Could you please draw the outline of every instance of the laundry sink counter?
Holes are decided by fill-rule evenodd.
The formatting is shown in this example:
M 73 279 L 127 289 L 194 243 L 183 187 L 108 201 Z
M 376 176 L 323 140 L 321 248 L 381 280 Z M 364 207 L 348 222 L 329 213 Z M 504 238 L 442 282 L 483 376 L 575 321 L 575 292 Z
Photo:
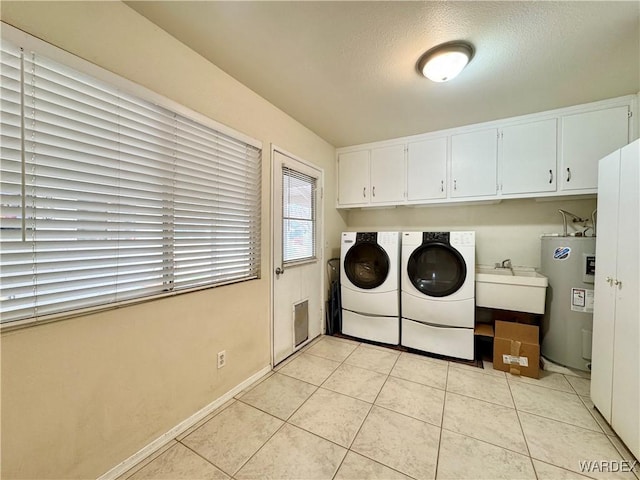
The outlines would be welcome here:
M 546 288 L 548 284 L 548 279 L 531 267 L 496 268 L 491 266 L 477 265 L 476 270 L 476 294 L 476 306 L 539 314 L 543 314 L 545 309 Z

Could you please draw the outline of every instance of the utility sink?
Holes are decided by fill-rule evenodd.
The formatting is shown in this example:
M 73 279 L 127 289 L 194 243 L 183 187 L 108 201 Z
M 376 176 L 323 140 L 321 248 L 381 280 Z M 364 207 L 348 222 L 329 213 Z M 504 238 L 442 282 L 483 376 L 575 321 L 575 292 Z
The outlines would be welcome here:
M 497 268 L 479 265 L 476 269 L 476 306 L 539 314 L 543 314 L 545 309 L 546 288 L 548 284 L 548 278 L 529 267 Z

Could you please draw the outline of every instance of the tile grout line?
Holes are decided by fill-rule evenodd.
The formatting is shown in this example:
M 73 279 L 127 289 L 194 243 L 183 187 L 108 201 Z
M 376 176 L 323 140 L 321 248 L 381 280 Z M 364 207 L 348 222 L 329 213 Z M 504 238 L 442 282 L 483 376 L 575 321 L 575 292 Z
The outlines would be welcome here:
M 547 416 L 539 413 L 531 412 L 525 409 L 518 410 L 528 414 L 529 414 L 566 424 L 581 428 L 590 431 L 597 433 L 606 433 L 600 424 L 584 403 L 580 396 L 580 395 L 568 392 L 564 392 L 556 390 L 555 392 L 560 393 L 564 393 L 570 395 L 573 397 L 577 397 L 580 407 L 584 408 L 589 414 L 589 418 L 593 420 L 597 428 L 595 429 L 573 423 L 556 418 Z M 526 384 L 524 388 L 531 387 L 537 387 L 534 385 Z M 511 383 L 509 387 L 511 391 Z M 514 400 L 515 403 L 515 397 Z
M 233 477 L 233 475 L 228 473 L 220 467 L 212 462 L 195 450 L 189 446 L 183 443 L 182 441 L 176 440 L 176 442 L 184 447 L 196 455 L 201 458 L 214 467 L 218 470 L 222 472 L 230 477 Z
M 236 473 L 237 474 L 257 455 L 274 436 L 283 429 L 285 425 L 289 425 L 285 420 L 280 427 L 273 432 L 251 456 L 244 462 L 240 466 L 234 473 L 229 476 L 235 478 Z
M 363 427 L 370 415 L 372 411 L 376 401 L 391 375 L 390 374 L 393 369 L 397 363 L 401 355 L 398 355 L 395 361 L 388 374 L 386 374 L 386 378 L 374 399 L 370 404 L 369 410 L 366 415 L 347 449 L 347 454 L 343 459 L 340 466 L 341 466 L 349 452 L 353 452 L 354 454 L 359 455 L 387 468 L 388 468 L 408 477 L 413 478 L 398 470 L 377 460 L 376 460 L 354 450 L 352 450 L 352 446 L 360 433 Z M 334 475 L 334 479 L 339 469 L 339 467 Z M 368 370 L 376 373 L 380 373 L 372 370 Z M 355 367 L 358 368 L 363 368 L 361 367 Z
M 514 409 L 515 411 L 515 406 L 513 407 L 506 405 L 490 401 L 485 399 L 481 399 L 476 397 L 474 397 L 468 394 L 460 393 L 456 391 L 452 391 L 446 390 L 449 392 L 453 394 L 461 396 L 475 400 L 480 401 L 491 404 L 491 405 L 500 406 L 500 407 Z
M 547 461 L 543 461 L 539 459 L 534 459 L 539 462 L 570 473 L 574 475 L 580 475 L 585 478 L 592 480 L 599 480 L 595 477 L 586 475 L 585 473 L 581 472 L 579 473 L 569 469 L 555 465 Z
M 353 438 L 350 443 L 346 448 L 346 452 L 336 469 L 332 477 L 333 480 L 342 466 L 347 456 L 351 450 L 350 448 L 361 429 L 369 414 L 372 408 L 372 404 L 370 404 L 369 409 Z M 358 345 L 346 356 L 326 379 L 322 383 L 318 388 L 318 389 L 322 388 L 327 391 L 342 395 L 352 399 L 357 400 L 363 401 L 363 400 L 344 394 L 340 392 L 336 392 L 328 388 L 322 387 L 328 380 L 341 366 L 345 364 L 346 359 L 350 357 L 353 352 L 357 349 L 359 345 Z M 335 442 L 320 436 L 301 427 L 297 427 L 304 430 L 325 440 L 335 444 Z M 340 445 L 340 447 L 345 448 L 344 446 Z
M 280 373 L 279 371 L 274 373 L 279 373 L 290 378 L 306 383 L 315 387 L 315 389 L 293 412 L 284 420 L 281 419 L 252 405 L 242 402 L 246 405 L 250 406 L 259 410 L 279 420 L 283 421 L 282 425 L 245 461 L 231 477 L 235 477 L 235 473 L 236 474 L 256 456 L 275 435 L 279 432 L 287 425 L 291 427 L 297 428 L 311 434 L 330 442 L 343 448 L 345 448 L 331 441 L 313 433 L 307 430 L 290 423 L 288 422 L 295 414 L 318 390 L 321 386 L 315 385 L 295 377 L 290 376 L 285 373 Z M 340 365 L 340 363 L 325 380 L 320 384 L 322 385 Z M 295 357 L 298 358 L 299 355 L 303 354 L 301 353 Z M 290 362 L 286 362 L 287 366 Z M 242 401 L 240 398 L 238 401 Z M 294 359 L 290 360 L 293 361 Z
M 524 439 L 530 464 L 533 471 L 536 479 L 540 480 L 539 476 L 534 464 L 533 459 L 529 445 L 529 442 L 525 433 L 520 416 L 520 413 L 517 406 L 517 403 L 513 394 L 511 383 L 507 380 L 507 384 L 515 410 L 518 422 L 523 439 Z
M 519 412 L 538 417 L 548 421 L 556 422 L 565 425 L 572 427 L 578 428 L 587 432 L 601 435 L 608 436 L 607 434 L 601 431 L 587 428 L 583 426 L 577 425 L 561 420 L 544 416 L 539 414 L 529 412 L 525 410 L 519 411 Z M 600 429 L 599 425 L 598 426 Z
M 186 431 L 174 438 L 175 441 L 182 443 L 182 440 L 186 438 L 202 428 L 210 421 L 212 420 L 228 408 L 232 406 L 238 399 L 233 397 L 228 401 L 226 402 L 208 416 L 204 418 L 199 422 Z
M 533 462 L 534 459 L 542 462 L 552 466 L 558 468 L 574 473 L 579 473 L 572 470 L 569 470 L 565 468 L 539 459 L 532 456 L 529 446 L 529 442 L 523 428 L 522 423 L 520 416 L 520 411 L 517 407 L 515 400 L 511 391 L 511 384 L 509 384 L 509 389 L 516 407 L 516 412 L 520 425 L 527 449 L 534 473 L 536 476 L 536 478 L 539 478 L 538 473 Z M 575 425 L 532 413 L 524 411 L 521 412 L 524 413 L 548 420 L 579 428 L 586 431 L 596 433 L 601 433 L 599 432 Z M 585 476 L 584 474 L 580 473 L 578 474 Z
M 603 433 L 608 436 L 610 435 L 605 429 L 604 427 L 594 413 L 592 408 L 588 407 L 582 397 L 582 396 L 578 395 L 582 404 L 587 410 L 602 432 Z M 606 421 L 603 416 L 602 420 L 606 423 Z M 609 428 L 611 428 L 610 425 Z M 613 429 L 610 430 L 613 431 Z
M 309 385 L 313 386 L 315 389 L 285 420 L 261 408 L 244 401 L 241 399 L 236 399 L 245 405 L 260 411 L 277 419 L 286 423 L 309 399 L 320 387 L 298 379 L 293 377 L 287 377 L 300 381 Z
M 434 468 L 434 480 L 438 478 L 438 471 L 440 456 L 440 452 L 442 441 L 442 436 L 444 420 L 444 413 L 446 405 L 446 401 L 448 392 L 447 388 L 448 384 L 450 366 L 447 362 L 447 366 L 445 382 L 445 395 L 443 403 L 442 411 L 441 426 L 440 424 L 438 443 L 436 454 L 436 460 Z
M 507 375 L 506 377 L 508 382 L 511 384 L 518 385 L 532 386 L 548 390 L 565 393 L 570 394 L 574 394 L 575 392 L 573 389 L 569 390 L 547 386 L 549 385 L 538 384 L 520 379 L 521 380 L 509 380 L 511 376 Z
M 614 431 L 614 435 L 605 434 L 608 439 L 610 443 L 614 448 L 614 449 L 623 460 L 627 460 L 624 453 L 613 441 L 612 437 L 616 438 L 623 448 L 627 448 L 626 446 Z M 631 472 L 636 478 L 640 478 L 639 473 L 640 475 L 640 460 L 635 459 L 635 457 L 629 452 L 631 456 L 631 462 L 633 463 L 634 460 L 638 462 L 632 470 Z

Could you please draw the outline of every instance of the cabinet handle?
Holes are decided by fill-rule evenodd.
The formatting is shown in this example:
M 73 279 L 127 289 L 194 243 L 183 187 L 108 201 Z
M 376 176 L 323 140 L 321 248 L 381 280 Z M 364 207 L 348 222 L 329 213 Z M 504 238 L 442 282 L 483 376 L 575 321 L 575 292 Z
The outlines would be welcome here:
M 441 180 L 441 192 L 444 192 L 444 180 Z
M 612 285 L 613 279 L 612 277 L 607 276 L 605 279 L 606 282 L 610 284 L 608 285 Z
M 372 189 L 372 196 L 375 197 L 375 186 L 373 186 Z
M 621 287 L 622 285 L 622 281 L 621 281 L 617 279 L 614 280 L 614 285 L 619 286 L 617 287 Z
M 454 190 L 457 190 L 457 180 L 454 180 Z
M 366 187 L 363 187 L 363 198 L 366 198 Z
M 550 185 L 553 181 L 553 174 L 552 170 L 549 170 L 550 177 L 549 182 Z
M 571 172 L 570 168 L 567 168 L 567 177 L 566 181 L 569 182 L 571 179 Z

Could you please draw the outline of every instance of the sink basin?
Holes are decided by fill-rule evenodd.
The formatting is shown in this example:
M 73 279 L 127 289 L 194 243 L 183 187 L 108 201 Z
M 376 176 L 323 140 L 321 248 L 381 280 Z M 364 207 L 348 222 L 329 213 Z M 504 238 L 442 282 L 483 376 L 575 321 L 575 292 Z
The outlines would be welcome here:
M 476 306 L 539 314 L 543 314 L 545 307 L 546 288 L 548 284 L 548 278 L 529 267 L 499 268 L 479 265 L 476 269 Z

